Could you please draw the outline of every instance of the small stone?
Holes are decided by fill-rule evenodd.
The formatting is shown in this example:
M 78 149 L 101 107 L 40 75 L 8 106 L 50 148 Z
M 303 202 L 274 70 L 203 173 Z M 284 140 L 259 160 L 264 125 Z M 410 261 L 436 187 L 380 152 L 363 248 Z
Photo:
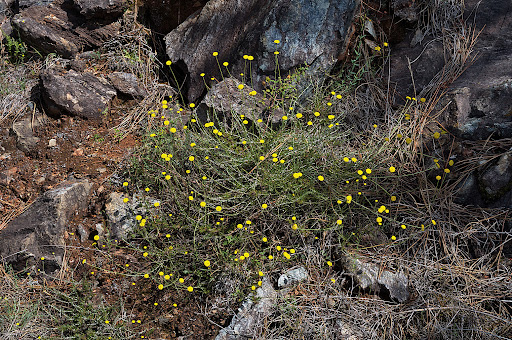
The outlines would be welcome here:
M 75 156 L 82 156 L 84 155 L 84 151 L 83 148 L 77 148 L 73 153 L 72 155 Z
M 278 280 L 278 287 L 281 288 L 289 287 L 290 286 L 305 280 L 308 278 L 308 274 L 307 270 L 303 267 L 301 267 L 291 270 L 290 270 L 280 276 Z
M 57 143 L 56 139 L 50 139 L 48 143 L 48 146 L 50 147 L 54 147 L 58 144 Z

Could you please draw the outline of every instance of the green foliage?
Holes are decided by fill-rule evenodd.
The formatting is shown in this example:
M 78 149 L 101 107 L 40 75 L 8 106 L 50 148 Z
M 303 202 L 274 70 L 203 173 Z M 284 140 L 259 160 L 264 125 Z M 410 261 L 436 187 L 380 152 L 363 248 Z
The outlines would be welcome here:
M 53 291 L 55 301 L 47 306 L 54 325 L 61 338 L 72 339 L 104 339 L 110 336 L 114 338 L 123 339 L 129 338 L 133 335 L 127 330 L 125 320 L 123 320 L 121 312 L 123 306 L 121 299 L 119 304 L 105 304 L 102 302 L 94 303 L 94 296 L 91 285 L 87 280 L 82 280 L 81 282 L 72 286 L 69 292 L 65 292 L 58 290 Z
M 2 30 L 2 34 L 5 40 L 4 46 L 6 52 L 9 57 L 9 59 L 12 63 L 17 64 L 24 62 L 26 55 L 28 50 L 26 44 L 20 39 L 6 35 Z

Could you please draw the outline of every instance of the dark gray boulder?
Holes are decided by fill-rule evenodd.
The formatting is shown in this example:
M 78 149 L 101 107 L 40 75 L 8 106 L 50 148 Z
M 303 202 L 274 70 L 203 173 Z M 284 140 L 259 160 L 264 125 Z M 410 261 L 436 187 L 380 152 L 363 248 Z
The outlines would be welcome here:
M 345 47 L 345 38 L 350 27 L 356 6 L 356 0 L 319 0 L 314 2 L 306 0 L 249 0 L 242 2 L 234 0 L 211 0 L 198 12 L 189 18 L 165 37 L 167 55 L 179 73 L 186 75 L 185 92 L 190 101 L 196 100 L 205 90 L 204 82 L 200 74 L 204 72 L 207 80 L 211 77 L 222 79 L 217 62 L 212 53 L 217 52 L 220 63 L 229 62 L 232 74 L 245 73 L 247 77 L 252 76 L 252 86 L 259 91 L 266 76 L 273 76 L 276 64 L 274 52 L 279 51 L 279 63 L 281 71 L 285 72 L 305 64 L 311 65 L 310 72 L 320 77 L 334 66 Z M 241 57 L 249 54 L 255 58 L 251 63 L 251 72 L 247 66 L 249 62 Z M 279 40 L 279 45 L 273 42 Z
M 143 0 L 138 2 L 138 8 L 139 20 L 149 26 L 153 31 L 164 35 L 170 32 L 177 27 L 191 15 L 202 8 L 209 0 L 186 0 L 182 1 L 170 0 Z
M 66 71 L 58 68 L 53 68 L 45 71 L 41 74 L 42 96 L 45 109 L 47 114 L 58 117 L 63 114 L 78 116 L 84 118 L 100 118 L 101 114 L 108 111 L 112 99 L 116 94 L 116 90 L 105 79 L 97 77 L 90 73 L 79 73 L 73 70 Z
M 253 124 L 260 125 L 265 125 L 269 122 L 274 124 L 280 122 L 284 113 L 282 109 L 277 109 L 269 110 L 271 104 L 269 100 L 264 98 L 261 94 L 249 95 L 255 89 L 243 84 L 235 78 L 230 77 L 212 86 L 212 87 L 198 106 L 196 110 L 196 114 L 201 121 L 210 121 L 213 117 L 212 113 L 215 112 L 216 117 L 230 119 L 234 116 L 242 116 Z M 268 116 L 267 112 L 271 112 L 272 116 Z M 242 85 L 242 90 L 238 87 Z M 257 121 L 261 118 L 261 122 Z
M 40 269 L 48 273 L 53 272 L 61 267 L 64 255 L 65 237 L 66 228 L 71 217 L 85 211 L 88 205 L 88 196 L 92 185 L 86 180 L 72 180 L 63 183 L 54 189 L 46 192 L 33 203 L 26 211 L 9 223 L 5 229 L 0 232 L 0 261 L 13 266 L 16 271 Z
M 111 21 L 116 19 L 121 16 L 127 7 L 127 0 L 72 0 L 79 10 L 80 14 L 81 14 L 88 19 L 95 19 L 106 20 Z
M 132 98 L 139 99 L 143 98 L 147 94 L 145 90 L 139 87 L 137 78 L 134 74 L 130 73 L 122 72 L 115 72 L 108 75 L 109 80 L 117 91 L 122 95 Z
M 442 8 L 449 5 L 438 4 L 438 17 L 452 15 L 454 24 L 450 33 L 445 35 L 443 39 L 439 37 L 425 36 L 426 32 L 419 31 L 413 32 L 399 44 L 391 46 L 390 63 L 390 81 L 396 89 L 394 101 L 398 105 L 404 102 L 406 96 L 429 96 L 440 90 L 446 94 L 440 98 L 435 112 L 441 112 L 440 121 L 456 135 L 469 140 L 512 138 L 512 40 L 509 35 L 512 30 L 512 3 L 507 0 L 469 0 L 464 2 L 465 8 Z M 476 26 L 471 30 L 466 26 L 463 31 L 460 24 L 463 20 Z M 409 70 L 408 61 L 411 61 L 412 77 Z M 472 39 L 476 39 L 474 46 L 470 45 Z M 410 1 L 394 1 L 397 2 L 410 3 Z
M 43 54 L 56 53 L 66 58 L 71 58 L 80 52 L 94 49 L 102 45 L 105 41 L 118 34 L 120 25 L 116 22 L 105 25 L 87 19 L 79 13 L 59 2 L 56 2 L 48 6 L 32 6 L 25 9 L 13 17 L 12 22 L 13 27 L 18 31 L 23 41 L 35 48 L 37 51 Z

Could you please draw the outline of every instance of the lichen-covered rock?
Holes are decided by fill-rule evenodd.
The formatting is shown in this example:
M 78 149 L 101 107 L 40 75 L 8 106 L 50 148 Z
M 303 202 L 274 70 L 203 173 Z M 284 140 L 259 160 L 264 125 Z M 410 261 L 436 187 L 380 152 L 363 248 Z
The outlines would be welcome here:
M 238 310 L 238 312 L 233 318 L 229 326 L 221 329 L 215 340 L 235 340 L 247 338 L 252 338 L 255 336 L 254 332 L 257 328 L 262 326 L 266 316 L 269 316 L 276 299 L 277 295 L 270 282 L 265 277 L 262 281 L 262 286 L 257 288 L 255 297 L 257 302 L 253 300 L 252 296 L 246 299 Z
M 290 270 L 284 273 L 279 277 L 278 282 L 278 287 L 281 288 L 285 288 L 306 280 L 307 280 L 309 276 L 307 270 L 303 267 L 301 265 L 301 267 Z
M 0 232 L 0 259 L 13 266 L 14 270 L 21 271 L 28 267 L 28 270 L 34 270 L 36 267 L 49 273 L 59 269 L 62 264 L 64 253 L 66 227 L 71 217 L 85 211 L 88 205 L 88 197 L 92 185 L 86 180 L 72 180 L 63 183 L 54 189 L 46 192 L 33 203 L 26 211 L 9 223 L 5 229 Z
M 243 84 L 235 78 L 230 77 L 214 85 L 210 90 L 197 108 L 196 112 L 200 120 L 208 120 L 206 116 L 211 116 L 210 112 L 215 112 L 216 117 L 221 117 L 244 116 L 253 123 L 258 125 L 265 124 L 269 121 L 272 123 L 278 123 L 284 114 L 282 110 L 278 109 L 269 110 L 270 101 L 257 92 L 255 96 L 250 94 L 254 89 L 248 86 Z M 263 119 L 260 124 L 257 119 Z M 240 84 L 244 86 L 242 89 L 239 88 Z M 267 115 L 270 111 L 271 116 Z
M 345 267 L 347 272 L 353 275 L 360 287 L 363 289 L 369 288 L 375 291 L 380 291 L 382 285 L 384 287 L 389 291 L 390 297 L 402 303 L 407 301 L 409 297 L 408 286 L 408 279 L 402 272 L 395 273 L 385 270 L 381 270 L 380 266 L 377 265 L 370 262 L 364 262 L 352 256 L 347 255 L 345 258 Z
M 212 56 L 212 52 L 218 52 L 218 59 L 221 63 L 228 62 L 232 65 L 231 74 L 238 74 L 242 72 L 252 77 L 252 85 L 259 91 L 266 76 L 273 75 L 276 67 L 274 51 L 279 51 L 279 65 L 282 73 L 305 64 L 311 65 L 309 72 L 314 73 L 320 78 L 323 74 L 320 70 L 330 70 L 344 50 L 345 40 L 356 6 L 356 0 L 320 0 L 316 1 L 302 0 L 249 0 L 241 2 L 236 0 L 211 0 L 198 12 L 189 18 L 165 37 L 167 55 L 181 73 L 186 75 L 185 92 L 190 101 L 194 101 L 204 92 L 205 86 L 200 73 L 206 73 L 205 79 L 212 77 L 222 79 L 216 59 Z M 248 54 L 254 57 L 250 72 L 247 66 L 249 61 L 241 57 Z
M 73 70 L 66 71 L 58 68 L 53 68 L 45 71 L 41 74 L 42 92 L 42 96 L 46 111 L 49 115 L 56 116 L 67 114 L 84 118 L 98 118 L 109 109 L 110 102 L 116 94 L 115 90 L 105 79 L 97 77 L 90 73 L 79 73 Z
M 156 200 L 149 198 L 144 199 L 142 195 L 134 194 L 127 203 L 122 200 L 127 196 L 118 192 L 112 192 L 107 199 L 105 206 L 105 212 L 107 216 L 110 238 L 116 240 L 126 240 L 137 225 L 137 222 L 135 218 L 138 215 L 145 215 L 147 212 L 147 207 L 144 203 L 145 201 L 149 204 L 153 204 Z

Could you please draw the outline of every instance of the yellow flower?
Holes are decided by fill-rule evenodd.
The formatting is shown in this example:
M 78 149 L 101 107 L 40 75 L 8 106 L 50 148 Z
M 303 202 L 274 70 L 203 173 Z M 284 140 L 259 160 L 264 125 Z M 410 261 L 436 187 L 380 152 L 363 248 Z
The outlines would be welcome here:
M 282 116 L 282 120 L 287 120 L 288 118 L 286 115 L 284 116 Z
M 265 140 L 261 139 L 260 142 L 260 143 L 264 144 L 262 143 L 265 143 Z
M 223 65 L 223 66 L 227 67 L 229 65 L 228 62 L 224 62 Z
M 201 73 L 200 76 L 203 77 L 205 76 L 205 73 Z
M 274 256 L 270 255 L 269 254 L 268 259 L 272 260 L 274 258 L 272 257 Z
M 129 198 L 124 198 L 123 201 L 125 203 L 127 203 L 129 200 Z
M 402 229 L 406 229 L 406 225 L 402 224 L 401 227 Z
M 128 182 L 124 182 L 123 185 L 125 187 L 129 186 L 128 185 Z
M 193 292 L 193 288 L 194 287 L 190 286 L 186 289 L 190 292 Z
M 161 290 L 163 290 L 164 286 L 163 288 L 163 284 L 159 284 L 161 285 L 158 285 L 158 289 Z
M 298 113 L 297 112 L 296 117 L 300 119 L 301 118 L 303 117 L 302 113 Z
M 346 203 L 349 204 L 350 204 L 352 200 L 352 196 L 351 195 L 347 195 L 349 196 L 346 196 Z
M 276 249 L 279 251 L 282 249 L 281 246 L 276 246 Z
M 327 265 L 330 267 L 334 266 L 333 265 L 331 261 L 327 261 Z
M 105 320 L 105 324 L 109 324 L 111 322 L 109 320 Z
M 101 238 L 100 237 L 99 235 L 95 235 L 94 238 L 95 241 L 97 241 Z
M 374 49 L 379 52 L 381 51 L 381 47 L 380 46 L 376 46 Z
M 445 173 L 450 173 L 450 169 L 447 168 L 445 169 L 444 170 Z
M 212 55 L 216 57 L 217 55 L 218 57 L 218 52 L 213 52 Z
M 265 237 L 263 237 L 262 240 L 262 242 L 266 242 L 265 243 L 269 240 Z
M 262 161 L 266 158 L 264 156 L 260 156 L 259 159 L 261 161 Z
M 384 42 L 383 45 L 384 47 L 388 47 L 388 43 L 386 42 Z
M 201 203 L 200 201 L 200 206 L 202 207 L 206 207 L 206 202 L 202 201 Z
M 247 59 L 250 61 L 254 60 L 254 57 L 250 55 L 250 57 L 249 55 Z
M 222 207 L 220 206 L 216 206 L 216 211 L 219 211 L 219 213 L 222 209 Z
M 355 162 L 353 163 L 357 162 L 357 158 L 353 157 L 351 158 L 352 162 Z
M 324 177 L 320 175 L 318 177 L 319 182 L 320 181 L 324 181 Z
M 389 169 L 390 172 L 394 173 L 396 171 L 395 167 L 391 166 Z
M 436 178 L 437 181 L 441 180 L 442 177 L 439 175 L 437 175 Z
M 154 205 L 155 207 L 159 207 L 160 205 L 160 203 L 159 202 L 155 202 Z
M 395 241 L 396 240 L 396 236 L 392 235 L 394 236 L 391 236 L 391 240 Z
M 249 95 L 254 96 L 258 93 L 254 90 L 250 92 L 249 91 Z
M 368 169 L 365 170 L 367 174 L 371 174 L 372 170 L 368 168 Z
M 166 62 L 167 67 L 168 65 L 169 67 L 172 63 L 172 61 L 168 60 Z
M 333 119 L 335 118 L 335 115 L 328 115 L 328 119 L 332 120 Z
M 426 98 L 420 98 L 420 102 L 424 103 L 425 101 L 426 103 Z
M 342 221 L 343 220 L 339 219 L 335 222 L 339 225 L 342 225 Z
M 435 132 L 433 135 L 434 138 L 436 139 L 440 138 L 440 133 L 439 132 Z
M 285 258 L 290 259 L 291 257 L 291 255 L 289 253 L 285 252 L 284 251 L 283 255 Z
M 204 265 L 207 267 L 209 267 L 211 264 L 209 260 L 205 260 L 207 261 L 204 261 Z
M 298 229 L 298 225 L 297 224 L 293 224 L 292 227 L 293 231 L 294 230 Z
M 267 209 L 268 207 L 268 205 L 266 204 L 262 204 L 262 209 Z
M 318 112 L 314 112 L 314 114 L 316 117 L 320 116 L 320 113 Z
M 176 131 L 176 128 L 171 128 L 170 131 L 172 133 L 176 133 L 177 129 Z
M 145 273 L 147 274 L 144 274 L 144 278 L 147 278 L 145 279 L 149 278 L 149 274 Z
M 194 161 L 195 157 L 194 156 L 190 156 L 189 159 L 190 162 Z
M 298 178 L 302 176 L 302 173 L 298 172 L 299 173 L 295 173 L 294 172 L 293 177 L 297 179 Z
M 277 55 L 280 53 L 277 51 L 275 51 L 274 54 Z
M 274 41 L 275 44 L 279 44 L 281 42 L 278 40 L 274 40 Z
M 239 84 L 238 87 L 238 89 L 243 89 L 244 87 L 244 85 L 243 84 Z
M 164 279 L 166 280 L 170 280 L 170 275 L 164 275 Z

